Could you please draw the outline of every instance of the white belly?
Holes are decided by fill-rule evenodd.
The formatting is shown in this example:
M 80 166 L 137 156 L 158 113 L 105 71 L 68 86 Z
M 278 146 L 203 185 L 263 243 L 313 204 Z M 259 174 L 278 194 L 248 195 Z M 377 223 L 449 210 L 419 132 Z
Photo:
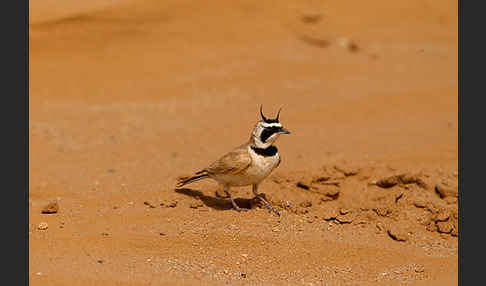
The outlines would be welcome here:
M 218 175 L 215 179 L 221 183 L 226 184 L 230 186 L 246 186 L 260 183 L 262 181 L 267 177 L 268 177 L 278 164 L 279 164 L 280 158 L 278 153 L 271 157 L 265 157 L 257 154 L 252 150 L 250 148 L 249 153 L 252 159 L 251 165 L 244 171 L 239 174 L 231 175 Z

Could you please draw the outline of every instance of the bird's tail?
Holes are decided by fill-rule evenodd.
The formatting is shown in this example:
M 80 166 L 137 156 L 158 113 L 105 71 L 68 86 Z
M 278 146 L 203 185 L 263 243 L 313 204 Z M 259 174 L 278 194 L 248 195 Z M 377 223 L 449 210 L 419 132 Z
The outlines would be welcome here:
M 209 177 L 208 173 L 204 170 L 200 171 L 195 173 L 197 174 L 193 176 L 187 176 L 179 177 L 178 180 L 177 187 L 179 188 L 187 184 L 200 180 L 204 179 Z

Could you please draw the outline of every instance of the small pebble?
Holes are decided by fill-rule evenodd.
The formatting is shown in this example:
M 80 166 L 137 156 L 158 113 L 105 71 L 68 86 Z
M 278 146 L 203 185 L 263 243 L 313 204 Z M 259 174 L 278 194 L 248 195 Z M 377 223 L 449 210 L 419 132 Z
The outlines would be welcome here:
M 58 212 L 59 208 L 59 206 L 57 200 L 53 200 L 55 201 L 50 201 L 42 210 L 41 212 L 44 214 L 53 214 Z
M 161 206 L 168 208 L 175 208 L 177 206 L 178 202 L 176 201 L 164 201 L 160 203 L 160 207 Z
M 416 265 L 414 270 L 416 271 L 414 272 L 420 273 L 424 272 L 424 266 L 422 265 Z
M 147 201 L 145 201 L 144 204 L 145 205 L 149 206 L 151 208 L 156 208 L 156 206 L 155 206 L 149 202 Z
M 347 38 L 343 37 L 338 40 L 338 44 L 342 47 L 347 49 L 352 52 L 354 52 L 358 51 L 359 48 L 358 45 L 351 40 Z
M 201 202 L 199 201 L 195 201 L 190 204 L 190 208 L 192 208 L 196 209 L 204 206 L 205 205 Z
M 349 210 L 344 208 L 340 208 L 339 212 L 340 212 L 341 215 L 345 215 L 349 213 Z
M 48 223 L 46 222 L 42 222 L 38 225 L 38 229 L 40 230 L 44 230 L 48 229 Z

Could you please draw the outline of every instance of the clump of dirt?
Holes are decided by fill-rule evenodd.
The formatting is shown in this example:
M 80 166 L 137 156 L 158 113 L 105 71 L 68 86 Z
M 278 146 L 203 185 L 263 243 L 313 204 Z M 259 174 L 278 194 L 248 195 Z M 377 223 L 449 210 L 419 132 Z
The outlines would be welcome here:
M 162 207 L 169 208 L 173 208 L 177 207 L 178 203 L 178 201 L 176 200 L 164 200 L 159 203 L 159 205 Z
M 386 166 L 356 164 L 352 162 L 342 162 L 324 166 L 316 170 L 273 174 L 267 182 L 272 185 L 261 190 L 262 194 L 276 210 L 322 220 L 339 225 L 374 225 L 378 231 L 398 242 L 406 242 L 411 240 L 415 233 L 436 233 L 443 237 L 457 237 L 458 230 L 457 197 L 457 176 L 450 176 L 439 170 L 418 171 L 400 170 Z M 208 196 L 199 191 L 184 189 L 177 191 L 190 197 L 189 207 L 195 209 L 204 207 L 232 209 L 226 194 L 218 188 L 214 191 L 214 196 Z M 242 207 L 248 208 L 265 207 L 261 201 L 256 198 L 242 198 L 235 196 L 235 201 Z M 177 201 L 159 203 L 166 207 L 176 207 Z M 156 204 L 144 203 L 152 208 Z
M 457 186 L 451 178 L 440 171 L 417 172 L 403 171 L 397 173 L 397 170 L 385 167 L 339 164 L 341 165 L 324 166 L 319 170 L 311 172 L 297 172 L 271 176 L 271 183 L 278 185 L 279 191 L 267 194 L 275 207 L 296 214 L 311 214 L 327 221 L 342 225 L 361 224 L 376 224 L 378 229 L 396 241 L 404 242 L 409 240 L 411 234 L 419 232 L 430 232 L 457 237 L 458 224 L 457 203 Z
M 380 180 L 376 182 L 376 185 L 383 188 L 389 188 L 398 185 L 416 184 L 417 185 L 425 189 L 428 187 L 426 183 L 420 178 L 420 174 L 413 174 L 403 173 L 401 174 L 395 175 L 380 179 Z
M 457 204 L 458 192 L 458 185 L 457 180 L 445 179 L 442 180 L 442 181 L 435 186 L 435 193 L 442 199 L 449 204 Z
M 402 227 L 398 224 L 392 224 L 388 225 L 386 230 L 388 235 L 394 240 L 399 241 L 407 241 L 408 239 L 408 234 L 406 229 Z

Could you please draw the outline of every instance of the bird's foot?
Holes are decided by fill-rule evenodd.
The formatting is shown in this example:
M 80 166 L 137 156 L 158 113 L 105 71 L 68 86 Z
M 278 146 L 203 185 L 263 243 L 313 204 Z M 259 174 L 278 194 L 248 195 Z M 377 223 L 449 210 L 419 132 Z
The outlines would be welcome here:
M 273 212 L 274 213 L 278 216 L 280 217 L 280 213 L 270 205 L 270 203 L 260 194 L 256 196 L 263 202 L 265 206 L 268 210 Z
M 230 197 L 230 199 L 234 209 L 239 212 L 244 211 L 248 211 L 251 209 L 247 208 L 242 208 L 237 205 L 233 198 Z
M 234 207 L 235 210 L 239 212 L 243 211 L 247 211 L 251 210 L 248 208 Z

